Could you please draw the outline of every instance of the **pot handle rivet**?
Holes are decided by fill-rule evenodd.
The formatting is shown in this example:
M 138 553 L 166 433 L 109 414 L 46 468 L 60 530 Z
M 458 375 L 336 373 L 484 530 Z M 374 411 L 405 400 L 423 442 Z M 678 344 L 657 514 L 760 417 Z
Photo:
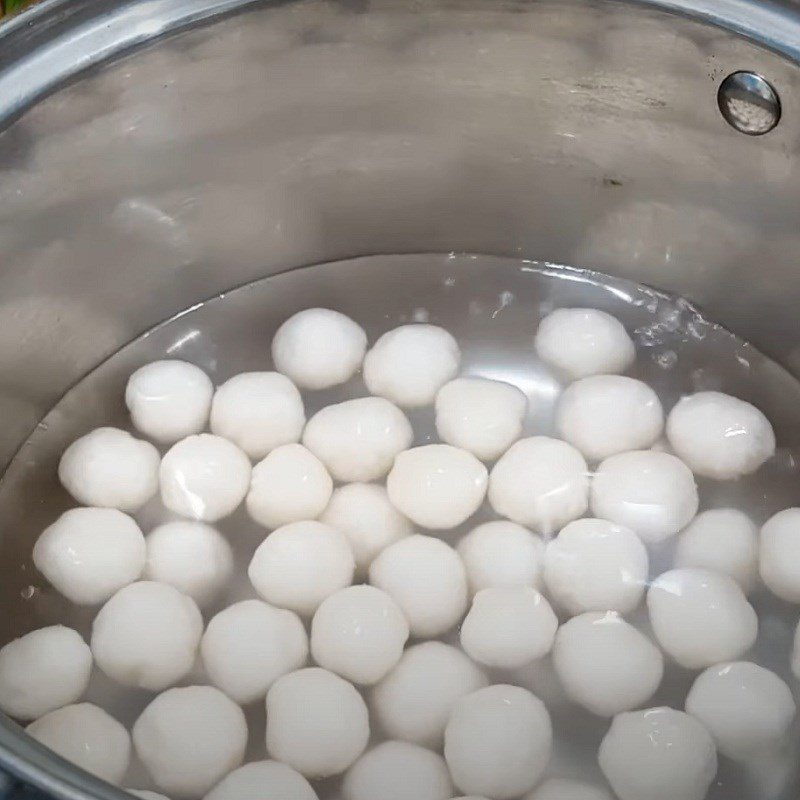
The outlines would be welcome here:
M 769 133 L 778 123 L 781 116 L 781 103 L 777 92 L 769 82 L 754 72 L 746 71 L 737 71 L 727 76 L 720 85 L 717 96 L 719 109 L 725 120 L 736 130 L 747 135 L 757 136 Z

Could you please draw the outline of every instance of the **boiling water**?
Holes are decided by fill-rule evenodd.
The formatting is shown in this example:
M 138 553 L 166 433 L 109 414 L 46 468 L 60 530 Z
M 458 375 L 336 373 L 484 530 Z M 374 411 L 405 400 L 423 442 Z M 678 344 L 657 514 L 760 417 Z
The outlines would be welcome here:
M 523 435 L 553 434 L 553 409 L 560 387 L 556 377 L 537 360 L 531 343 L 541 317 L 557 306 L 583 306 L 603 309 L 619 317 L 636 341 L 639 359 L 629 373 L 653 386 L 668 410 L 683 393 L 715 388 L 750 401 L 767 413 L 775 428 L 780 451 L 755 475 L 733 482 L 700 481 L 701 509 L 728 506 L 744 509 L 759 524 L 780 509 L 800 503 L 800 383 L 745 342 L 707 320 L 686 301 L 599 274 L 542 264 L 476 256 L 417 255 L 371 257 L 295 270 L 250 284 L 188 309 L 129 344 L 74 387 L 43 420 L 15 458 L 0 485 L 0 581 L 15 603 L 0 620 L 0 644 L 28 630 L 57 622 L 72 626 L 88 637 L 94 610 L 74 607 L 46 586 L 30 562 L 30 549 L 40 531 L 74 503 L 57 482 L 58 457 L 69 442 L 93 428 L 108 424 L 130 429 L 122 394 L 129 374 L 144 363 L 161 358 L 180 358 L 198 364 L 219 384 L 238 372 L 271 369 L 270 342 L 277 327 L 290 315 L 306 307 L 327 306 L 348 314 L 365 328 L 371 341 L 390 328 L 413 321 L 444 325 L 458 340 L 463 352 L 462 374 L 503 380 L 522 388 L 531 403 Z M 549 774 L 603 781 L 596 763 L 597 747 L 609 724 L 567 701 L 547 660 L 513 672 L 495 672 L 493 679 L 527 686 L 544 700 L 554 717 L 555 751 Z M 720 757 L 720 770 L 707 796 L 713 800 L 797 800 L 799 737 L 795 726 L 792 749 L 743 767 Z M 759 589 L 751 599 L 760 617 L 759 640 L 749 658 L 781 675 L 800 699 L 800 688 L 788 669 L 791 640 L 800 610 Z M 266 534 L 241 511 L 217 525 L 235 547 L 238 576 L 222 599 L 206 612 L 206 620 L 221 607 L 254 595 L 246 576 L 246 564 Z M 130 726 L 153 694 L 119 688 L 96 670 L 87 697 Z M 681 708 L 695 673 L 671 665 L 652 704 Z M 308 417 L 324 405 L 367 394 L 359 375 L 348 383 L 331 390 L 304 393 Z M 246 709 L 251 728 L 247 760 L 264 758 L 264 709 L 260 702 Z M 435 440 L 432 407 L 410 413 L 418 445 Z M 135 515 L 145 532 L 168 516 L 156 499 Z M 651 578 L 669 567 L 674 541 L 651 549 Z M 443 537 L 454 544 L 467 528 L 493 517 L 485 506 L 467 525 Z M 134 763 L 125 786 L 151 786 L 142 767 Z M 338 798 L 339 780 L 317 783 L 322 800 Z M 205 682 L 200 665 L 182 684 Z M 641 610 L 630 620 L 647 630 L 646 614 Z

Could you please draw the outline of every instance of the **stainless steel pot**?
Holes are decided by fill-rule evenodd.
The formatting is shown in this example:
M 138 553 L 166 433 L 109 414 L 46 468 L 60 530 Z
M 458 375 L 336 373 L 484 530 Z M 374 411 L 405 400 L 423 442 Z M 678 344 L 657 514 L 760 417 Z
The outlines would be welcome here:
M 723 323 L 800 376 L 800 235 L 798 231 L 800 111 L 800 7 L 795 3 L 758 0 L 416 0 L 300 0 L 281 4 L 242 0 L 47 0 L 0 28 L 0 114 L 9 121 L 0 144 L 0 469 L 50 406 L 83 374 L 136 335 L 187 306 L 242 283 L 295 266 L 363 254 L 469 251 L 589 266 L 687 295 Z M 0 763 L 9 773 L 62 799 L 121 798 L 120 793 L 72 768 L 28 739 L 13 722 L 0 718 Z M 31 548 L 8 530 L 0 532 L 0 600 L 7 609 L 19 601 L 21 554 Z M 718 95 L 726 75 L 752 72 L 733 81 Z

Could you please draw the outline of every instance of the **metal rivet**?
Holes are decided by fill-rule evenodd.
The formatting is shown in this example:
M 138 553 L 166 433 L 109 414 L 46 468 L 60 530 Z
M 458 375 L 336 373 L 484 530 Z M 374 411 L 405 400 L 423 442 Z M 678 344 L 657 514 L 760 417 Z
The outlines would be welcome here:
M 748 135 L 755 136 L 766 134 L 778 124 L 781 116 L 781 104 L 777 92 L 764 78 L 752 72 L 740 71 L 728 75 L 720 85 L 717 98 L 720 111 L 725 119 L 734 129 Z

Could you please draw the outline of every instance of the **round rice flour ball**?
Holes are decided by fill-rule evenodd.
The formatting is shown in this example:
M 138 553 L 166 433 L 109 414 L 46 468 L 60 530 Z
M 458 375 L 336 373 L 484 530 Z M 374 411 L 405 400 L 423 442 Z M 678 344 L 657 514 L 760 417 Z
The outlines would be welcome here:
M 118 509 L 124 511 L 135 511 L 147 502 L 157 492 L 160 457 L 157 449 L 151 443 L 136 439 L 125 431 L 111 427 L 100 427 L 73 442 L 65 451 L 60 460 L 58 471 L 59 479 L 66 490 L 82 505 Z
M 800 508 L 789 508 L 774 515 L 762 527 L 760 535 L 760 574 L 763 581 L 774 594 L 792 603 L 800 603 Z
M 381 727 L 388 737 L 412 742 L 436 750 L 441 748 L 444 731 L 452 709 L 458 699 L 488 685 L 488 681 L 484 673 L 460 650 L 438 641 L 432 641 L 415 645 L 407 649 L 398 664 L 372 691 L 372 708 Z
M 445 731 L 444 754 L 455 785 L 463 792 L 484 795 L 495 800 L 509 800 L 530 791 L 539 781 L 550 760 L 552 748 L 552 728 L 549 715 L 543 703 L 526 689 L 509 685 L 492 685 L 457 700 Z
M 367 345 L 367 336 L 363 329 L 348 317 L 336 311 L 322 308 L 313 308 L 298 312 L 283 323 L 275 334 L 272 343 L 272 357 L 277 371 L 286 375 L 297 385 L 303 388 L 319 390 L 343 383 L 350 379 L 362 364 Z
M 666 429 L 670 444 L 676 454 L 698 475 L 719 480 L 729 480 L 753 473 L 774 454 L 776 442 L 771 423 L 761 411 L 749 403 L 721 392 L 705 391 L 682 398 L 669 414 Z
M 540 323 L 534 343 L 537 354 L 545 363 L 559 370 L 574 379 L 582 378 L 590 375 L 623 373 L 635 360 L 635 346 L 624 327 L 616 318 L 600 310 L 588 308 L 561 308 L 549 313 Z
M 351 684 L 330 672 L 320 668 L 308 668 L 291 673 L 278 679 L 269 690 L 266 701 L 267 713 L 266 742 L 270 756 L 291 766 L 308 778 L 321 778 L 342 773 L 356 761 L 366 748 L 370 733 L 367 707 L 362 697 Z
M 713 740 L 704 726 L 692 716 L 670 708 L 660 707 L 619 714 L 614 719 L 600 746 L 598 758 L 602 770 L 619 800 L 703 800 L 717 772 L 717 757 Z
M 92 625 L 91 648 L 97 665 L 112 679 L 126 686 L 159 691 L 176 682 L 186 675 L 193 666 L 203 628 L 203 621 L 198 608 L 193 600 L 167 584 L 148 581 L 141 581 L 121 589 L 99 611 Z
M 125 393 L 125 401 L 134 426 L 145 435 L 161 443 L 170 444 L 190 435 L 199 433 L 206 427 L 213 393 L 213 384 L 204 371 L 195 365 L 179 360 L 162 360 L 147 364 L 136 370 L 129 378 Z
M 318 800 L 318 796 L 306 779 L 293 768 L 275 761 L 266 760 L 246 764 L 233 771 L 223 779 L 205 796 L 204 800 L 263 800 L 267 798 L 279 800 Z
M 410 423 L 403 412 L 395 405 L 382 397 L 363 397 L 328 406 L 316 413 L 309 421 L 303 434 L 303 445 L 318 457 L 337 481 L 346 482 L 365 482 L 379 479 L 385 476 L 391 468 L 396 456 L 411 445 L 413 438 L 413 431 Z
M 230 440 L 251 458 L 261 459 L 278 446 L 299 442 L 306 421 L 303 401 L 297 388 L 287 377 L 277 372 L 249 372 L 235 375 L 216 389 L 211 408 L 210 425 L 212 433 Z
M 209 685 L 170 689 L 157 696 L 143 711 L 133 726 L 133 739 L 137 754 L 158 787 L 174 798 L 196 798 L 206 793 L 225 776 L 242 763 L 247 741 L 247 725 L 242 710 L 219 690 Z
M 526 395 L 515 386 L 500 381 L 471 377 L 452 380 L 439 390 L 435 402 L 437 432 L 443 442 L 468 451 L 483 461 L 492 461 L 502 455 L 520 436 L 528 405 Z
M 611 796 L 607 790 L 599 786 L 576 780 L 560 778 L 552 778 L 545 781 L 530 794 L 524 800 L 612 800 Z
M 368 352 L 364 361 L 363 376 L 367 387 L 372 394 L 383 397 L 404 408 L 414 408 L 432 404 L 440 388 L 457 375 L 461 354 L 456 340 L 444 329 L 433 325 L 421 324 L 412 324 L 399 327 L 382 335 Z
M 89 647 L 75 630 L 58 624 L 34 630 L 0 648 L 0 710 L 17 719 L 32 720 L 58 708 L 76 702 L 84 693 L 88 684 L 92 666 L 92 655 Z
M 127 771 L 130 761 L 131 741 L 127 730 L 116 720 L 101 709 L 89 702 L 73 705 L 68 705 L 45 714 L 26 728 L 28 734 L 63 758 L 99 778 L 113 784 L 119 784 Z
M 145 567 L 146 549 L 145 539 L 140 528 L 132 518 L 118 510 L 109 508 L 75 508 L 65 512 L 41 534 L 34 546 L 32 556 L 35 566 L 58 592 L 74 603 L 81 605 L 94 605 L 105 601 L 116 591 L 138 579 Z

